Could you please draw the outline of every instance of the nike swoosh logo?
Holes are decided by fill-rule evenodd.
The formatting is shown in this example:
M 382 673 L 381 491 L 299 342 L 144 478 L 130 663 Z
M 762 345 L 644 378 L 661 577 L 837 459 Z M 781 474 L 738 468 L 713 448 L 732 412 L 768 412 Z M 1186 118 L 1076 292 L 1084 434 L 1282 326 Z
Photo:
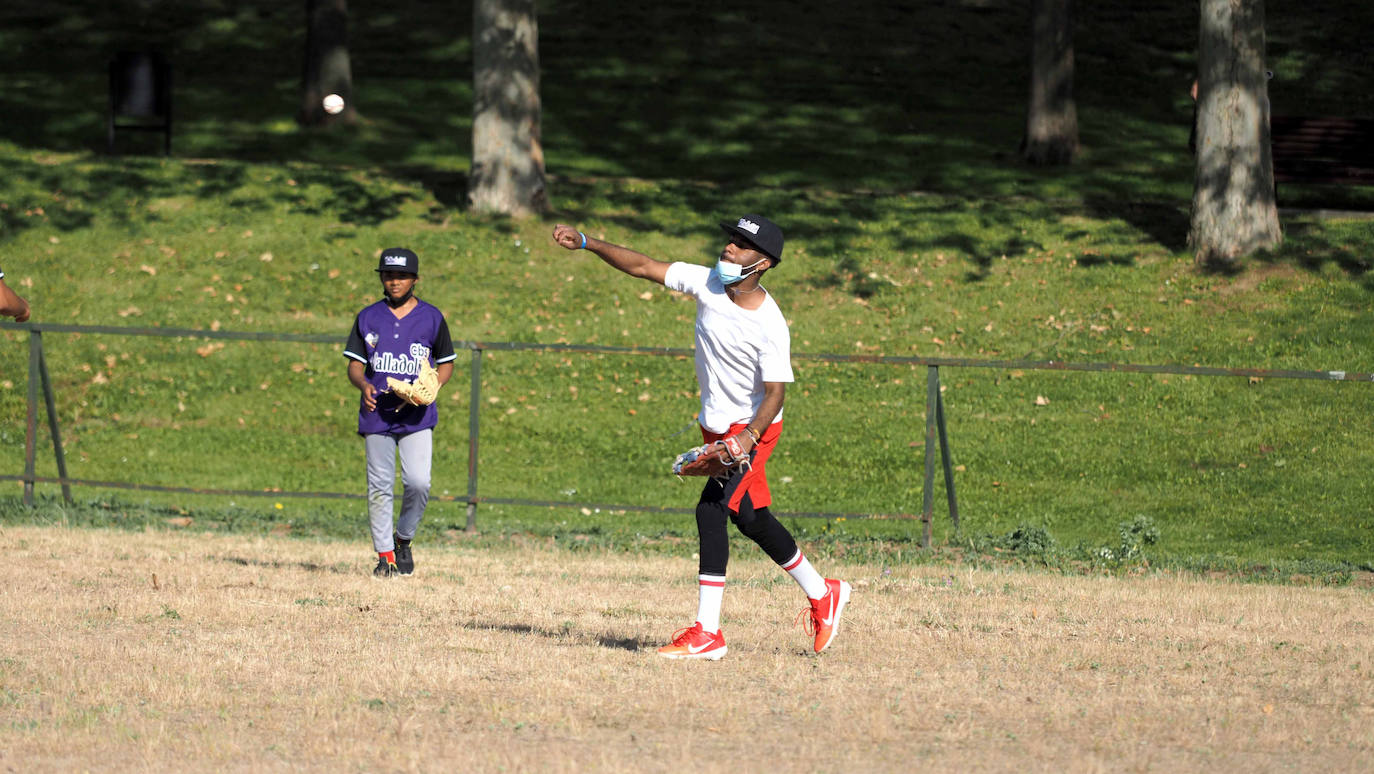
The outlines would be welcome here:
M 688 651 L 692 654 L 697 654 L 709 648 L 713 643 L 709 641 L 699 646 L 688 645 Z
M 821 619 L 820 620 L 821 625 L 828 627 L 831 626 L 833 620 L 835 608 L 833 602 L 830 608 L 828 617 Z

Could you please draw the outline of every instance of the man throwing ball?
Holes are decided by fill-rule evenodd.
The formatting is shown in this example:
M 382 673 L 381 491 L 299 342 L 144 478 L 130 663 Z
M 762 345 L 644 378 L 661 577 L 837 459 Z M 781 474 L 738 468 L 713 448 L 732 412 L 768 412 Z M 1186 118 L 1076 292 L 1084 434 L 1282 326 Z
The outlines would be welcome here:
M 678 631 L 658 652 L 668 658 L 718 660 L 728 651 L 719 625 L 729 552 L 727 520 L 755 542 L 800 585 L 810 601 L 804 618 L 818 654 L 832 643 L 851 590 L 847 582 L 822 577 L 804 556 L 789 531 L 770 512 L 771 497 L 764 467 L 781 434 L 785 386 L 794 379 L 790 361 L 790 337 L 787 324 L 775 300 L 760 283 L 762 275 L 781 261 L 784 234 L 775 223 L 756 215 L 746 215 L 734 223 L 720 223 L 729 238 L 714 268 L 680 262 L 662 262 L 630 249 L 594 238 L 568 225 L 556 225 L 552 238 L 565 249 L 587 249 L 618 270 L 694 297 L 697 307 L 695 326 L 695 368 L 700 390 L 699 422 L 705 442 L 724 441 L 747 456 L 748 464 L 732 466 L 726 473 L 707 480 L 695 509 L 699 535 L 699 602 L 694 625 Z
M 418 255 L 404 247 L 382 250 L 378 267 L 384 298 L 358 312 L 343 354 L 348 358 L 348 378 L 360 394 L 358 432 L 365 442 L 367 497 L 372 542 L 379 558 L 373 576 L 381 578 L 412 575 L 415 567 L 411 545 L 427 504 L 430 489 L 433 428 L 437 425 L 437 408 L 433 401 L 439 388 L 450 379 L 456 357 L 443 313 L 413 294 L 418 278 Z M 393 492 L 398 451 L 401 460 L 403 492 L 400 516 L 393 529 Z M 425 378 L 438 378 L 430 390 L 410 390 L 410 385 Z M 426 374 L 431 366 L 436 374 Z

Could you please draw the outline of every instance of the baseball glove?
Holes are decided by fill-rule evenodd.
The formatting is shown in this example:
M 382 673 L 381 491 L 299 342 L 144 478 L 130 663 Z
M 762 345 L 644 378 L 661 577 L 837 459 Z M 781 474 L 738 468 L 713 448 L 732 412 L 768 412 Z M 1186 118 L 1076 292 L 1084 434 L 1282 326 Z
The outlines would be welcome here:
M 405 382 L 391 377 L 387 377 L 388 390 L 407 403 L 414 406 L 425 406 L 433 403 L 437 396 L 440 385 L 436 370 L 430 366 L 427 360 L 422 360 L 419 374 L 413 382 Z
M 709 477 L 728 476 L 739 470 L 749 468 L 749 456 L 744 450 L 737 437 L 731 437 L 696 447 L 678 455 L 672 466 L 672 472 L 679 476 L 704 476 Z

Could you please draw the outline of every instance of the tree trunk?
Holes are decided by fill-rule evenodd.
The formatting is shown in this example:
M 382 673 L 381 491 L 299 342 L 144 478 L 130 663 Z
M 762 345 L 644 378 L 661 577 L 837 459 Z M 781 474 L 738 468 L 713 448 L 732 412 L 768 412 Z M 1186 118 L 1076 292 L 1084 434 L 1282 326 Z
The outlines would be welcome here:
M 468 195 L 473 211 L 505 214 L 518 217 L 542 212 L 547 209 L 547 184 L 541 141 L 541 107 L 539 86 L 538 33 L 534 0 L 476 0 L 474 7 L 474 95 L 473 150 Z
M 1030 89 L 1025 134 L 1022 143 L 1022 158 L 1031 163 L 1041 165 L 1070 164 L 1079 149 L 1076 107 L 1073 95 L 1074 66 L 1073 31 L 1073 0 L 1032 0 L 1031 59 Z
M 348 15 L 347 0 L 306 0 L 307 31 L 300 106 L 296 120 L 303 126 L 316 127 L 338 122 L 350 124 L 356 122 L 357 116 L 352 93 L 351 67 L 347 39 Z M 337 114 L 330 114 L 323 109 L 323 97 L 336 93 L 344 99 L 344 110 Z
M 1198 112 L 1195 186 L 1188 241 L 1200 266 L 1231 267 L 1243 256 L 1282 242 L 1275 195 L 1269 128 L 1269 105 L 1264 67 L 1265 47 L 1264 0 L 1201 0 Z

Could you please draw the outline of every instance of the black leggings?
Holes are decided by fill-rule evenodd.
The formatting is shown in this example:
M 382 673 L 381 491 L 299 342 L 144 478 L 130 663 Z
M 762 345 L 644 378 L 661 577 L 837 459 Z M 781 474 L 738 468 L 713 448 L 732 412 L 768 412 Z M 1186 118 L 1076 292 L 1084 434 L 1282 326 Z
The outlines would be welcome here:
M 790 533 L 771 513 L 767 507 L 754 508 L 748 493 L 742 498 L 738 512 L 730 511 L 727 504 L 732 487 L 718 479 L 710 479 L 704 487 L 696 509 L 696 518 L 699 535 L 699 573 L 704 574 L 725 576 L 729 556 L 729 541 L 727 529 L 727 519 L 734 522 L 740 532 L 758 544 L 773 561 L 781 566 L 793 558 L 797 550 L 796 542 Z

